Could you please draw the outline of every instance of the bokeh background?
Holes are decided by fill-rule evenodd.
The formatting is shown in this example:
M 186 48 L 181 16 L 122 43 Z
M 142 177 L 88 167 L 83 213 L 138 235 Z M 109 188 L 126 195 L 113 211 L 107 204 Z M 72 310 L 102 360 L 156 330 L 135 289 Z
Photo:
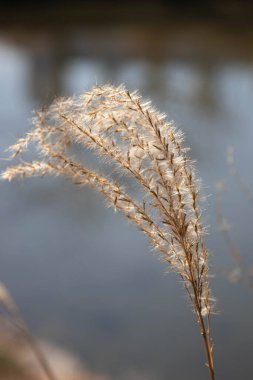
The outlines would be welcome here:
M 227 191 L 222 195 L 222 212 L 231 226 L 231 235 L 238 246 L 246 268 L 252 266 L 252 224 L 253 208 L 234 177 L 230 175 L 226 160 L 226 151 L 229 146 L 234 146 L 236 166 L 249 187 L 253 189 L 252 161 L 253 119 L 253 6 L 251 1 L 125 1 L 71 1 L 67 2 L 47 1 L 30 3 L 13 1 L 0 7 L 0 122 L 1 152 L 27 131 L 32 110 L 50 103 L 56 96 L 78 94 L 96 83 L 125 84 L 131 90 L 137 88 L 161 110 L 167 113 L 186 133 L 186 144 L 191 146 L 191 157 L 196 160 L 207 197 L 203 217 L 210 230 L 207 242 L 211 255 L 213 277 L 211 281 L 214 294 L 218 298 L 213 324 L 217 379 L 250 379 L 253 371 L 252 353 L 253 349 L 253 293 L 248 284 L 232 283 L 223 272 L 230 270 L 239 272 L 229 254 L 229 250 L 217 225 L 215 206 L 215 183 L 225 179 Z M 45 178 L 13 183 L 0 183 L 0 278 L 8 287 L 35 335 L 66 348 L 78 355 L 91 371 L 109 374 L 113 379 L 126 380 L 205 379 L 208 375 L 205 366 L 201 340 L 195 319 L 178 279 L 172 274 L 165 274 L 166 268 L 149 249 L 147 240 L 118 214 L 104 207 L 104 201 L 90 190 L 76 188 L 60 179 Z M 1 168 L 7 163 L 2 159 Z

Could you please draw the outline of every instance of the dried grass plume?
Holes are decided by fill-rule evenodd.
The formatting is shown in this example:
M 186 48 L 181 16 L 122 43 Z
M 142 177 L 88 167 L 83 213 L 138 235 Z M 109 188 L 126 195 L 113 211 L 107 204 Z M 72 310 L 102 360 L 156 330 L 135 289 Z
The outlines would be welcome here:
M 26 151 L 29 144 L 34 143 L 37 148 L 39 158 L 32 162 L 21 162 L 6 169 L 2 174 L 2 179 L 11 180 L 17 177 L 25 177 L 51 175 L 62 176 L 79 185 L 88 185 L 104 196 L 108 204 L 124 214 L 134 224 L 147 235 L 152 245 L 173 270 L 177 272 L 192 303 L 199 325 L 205 348 L 209 370 L 210 379 L 214 379 L 214 372 L 211 335 L 210 334 L 210 317 L 212 310 L 212 301 L 208 278 L 208 253 L 203 240 L 203 227 L 201 226 L 199 205 L 200 191 L 199 181 L 192 163 L 187 156 L 187 149 L 183 147 L 183 135 L 174 125 L 166 120 L 166 116 L 156 111 L 149 102 L 145 102 L 136 91 L 131 93 L 122 86 L 117 87 L 107 86 L 97 86 L 79 96 L 75 96 L 67 99 L 58 99 L 47 109 L 37 112 L 33 120 L 33 129 L 8 149 L 12 152 L 12 158 Z M 121 173 L 130 175 L 144 191 L 143 202 L 138 202 L 123 185 L 110 178 L 90 169 L 70 155 L 70 144 L 79 144 L 85 148 L 92 149 L 99 158 L 105 157 L 115 164 Z

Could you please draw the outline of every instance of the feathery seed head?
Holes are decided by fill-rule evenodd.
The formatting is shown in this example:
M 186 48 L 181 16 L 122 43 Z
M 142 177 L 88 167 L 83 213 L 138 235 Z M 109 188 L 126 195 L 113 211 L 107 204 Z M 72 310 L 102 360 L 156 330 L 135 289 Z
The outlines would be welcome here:
M 26 150 L 30 143 L 35 143 L 41 161 L 23 162 L 8 168 L 1 175 L 2 179 L 9 181 L 16 177 L 43 176 L 47 174 L 62 176 L 79 185 L 89 185 L 104 196 L 109 206 L 121 212 L 148 236 L 152 245 L 181 277 L 196 310 L 208 317 L 212 308 L 207 277 L 207 252 L 202 239 L 203 228 L 200 223 L 199 196 L 199 185 L 192 162 L 187 157 L 187 149 L 182 146 L 183 138 L 182 132 L 176 129 L 175 124 L 167 121 L 165 115 L 157 112 L 152 106 L 150 101 L 144 102 L 137 92 L 129 93 L 123 86 L 117 87 L 107 86 L 97 86 L 79 96 L 58 99 L 47 109 L 36 113 L 33 119 L 33 129 L 10 148 L 13 158 Z M 94 151 L 99 158 L 105 157 L 115 164 L 122 173 L 132 176 L 145 192 L 145 205 L 137 202 L 122 185 L 93 171 L 69 155 L 70 144 L 77 144 Z

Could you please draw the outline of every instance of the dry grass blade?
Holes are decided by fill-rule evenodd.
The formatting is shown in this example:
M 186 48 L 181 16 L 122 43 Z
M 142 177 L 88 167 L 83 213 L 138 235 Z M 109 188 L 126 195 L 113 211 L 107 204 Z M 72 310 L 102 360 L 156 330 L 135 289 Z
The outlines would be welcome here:
M 214 380 L 213 351 L 210 330 L 210 317 L 212 310 L 212 301 L 208 278 L 208 253 L 203 241 L 203 229 L 201 225 L 199 205 L 200 195 L 199 183 L 192 163 L 187 156 L 187 150 L 182 146 L 183 136 L 172 123 L 167 122 L 165 116 L 156 111 L 149 102 L 144 102 L 136 92 L 131 94 L 122 86 L 116 88 L 112 86 L 97 86 L 77 97 L 56 100 L 48 109 L 37 113 L 33 121 L 34 127 L 27 135 L 10 148 L 13 157 L 25 151 L 30 143 L 36 144 L 41 160 L 30 163 L 20 163 L 5 170 L 2 174 L 2 179 L 9 180 L 18 177 L 42 176 L 46 174 L 62 176 L 77 184 L 90 186 L 103 195 L 106 199 L 108 204 L 121 212 L 149 237 L 151 243 L 173 270 L 179 274 L 195 311 L 204 343 L 209 370 L 210 378 Z M 120 172 L 131 176 L 145 192 L 144 202 L 140 205 L 120 184 L 93 171 L 71 157 L 69 153 L 69 146 L 76 143 L 95 152 L 99 158 L 104 156 L 115 164 Z

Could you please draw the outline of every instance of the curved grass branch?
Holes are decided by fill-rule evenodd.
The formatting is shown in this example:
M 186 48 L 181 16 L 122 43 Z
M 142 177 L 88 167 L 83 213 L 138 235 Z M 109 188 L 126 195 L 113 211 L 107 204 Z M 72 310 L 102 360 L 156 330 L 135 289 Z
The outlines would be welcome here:
M 30 143 L 36 144 L 40 160 L 29 163 L 20 163 L 6 169 L 2 174 L 2 179 L 9 180 L 19 177 L 43 176 L 47 174 L 62 176 L 79 185 L 88 185 L 103 195 L 109 205 L 121 212 L 149 237 L 150 242 L 160 255 L 181 278 L 194 309 L 203 339 L 209 371 L 210 379 L 214 380 L 213 348 L 210 327 L 210 319 L 213 304 L 208 279 L 208 254 L 203 239 L 204 230 L 200 221 L 200 186 L 193 164 L 187 156 L 187 149 L 183 145 L 183 134 L 171 123 L 166 121 L 166 117 L 153 108 L 150 102 L 144 102 L 137 92 L 131 93 L 122 86 L 116 88 L 112 86 L 97 86 L 79 96 L 66 99 L 58 99 L 46 110 L 37 112 L 33 121 L 34 127 L 27 135 L 10 148 L 13 157 L 25 151 Z M 134 197 L 128 195 L 128 190 L 110 178 L 90 170 L 87 166 L 70 156 L 69 149 L 73 143 L 94 151 L 99 160 L 103 157 L 116 166 L 122 175 L 129 175 L 137 183 L 144 193 L 144 199 L 141 205 Z

